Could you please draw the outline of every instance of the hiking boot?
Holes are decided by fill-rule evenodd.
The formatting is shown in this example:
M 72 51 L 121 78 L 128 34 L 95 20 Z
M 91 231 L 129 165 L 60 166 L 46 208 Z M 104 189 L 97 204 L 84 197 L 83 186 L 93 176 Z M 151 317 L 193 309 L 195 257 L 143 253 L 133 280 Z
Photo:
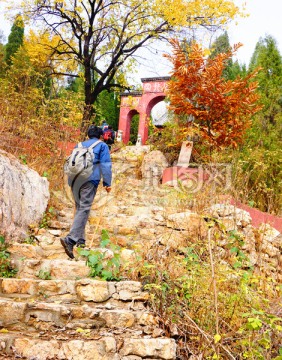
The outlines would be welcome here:
M 73 249 L 74 245 L 66 238 L 65 239 L 61 238 L 60 241 L 62 245 L 63 246 L 66 253 L 71 259 L 74 259 Z
M 85 246 L 85 240 L 82 238 L 78 239 L 78 240 L 76 244 L 76 246 L 81 248 L 85 248 L 86 244 Z

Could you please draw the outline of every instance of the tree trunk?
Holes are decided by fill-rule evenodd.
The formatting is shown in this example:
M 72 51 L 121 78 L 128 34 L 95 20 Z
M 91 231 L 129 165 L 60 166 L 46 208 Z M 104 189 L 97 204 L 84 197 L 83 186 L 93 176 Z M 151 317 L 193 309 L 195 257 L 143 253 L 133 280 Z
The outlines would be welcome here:
M 85 69 L 84 73 L 85 79 L 84 87 L 85 93 L 85 101 L 84 108 L 83 117 L 80 129 L 81 133 L 81 137 L 85 137 L 87 134 L 87 130 L 89 126 L 91 123 L 91 118 L 93 114 L 94 111 L 92 106 L 93 102 L 92 103 L 91 84 L 91 71 L 90 64 L 86 60 L 85 65 Z
M 83 117 L 80 129 L 81 134 L 81 138 L 85 138 L 85 137 L 87 134 L 88 127 L 89 127 L 91 123 L 91 119 L 93 114 L 93 109 L 91 104 L 86 104 L 85 102 L 84 108 Z

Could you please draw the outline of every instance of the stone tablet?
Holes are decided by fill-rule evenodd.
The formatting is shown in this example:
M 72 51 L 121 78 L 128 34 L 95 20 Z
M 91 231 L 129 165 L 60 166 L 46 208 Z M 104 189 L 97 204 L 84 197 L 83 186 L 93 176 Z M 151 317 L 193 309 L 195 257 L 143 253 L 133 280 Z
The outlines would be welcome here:
M 188 167 L 189 165 L 190 160 L 193 146 L 193 142 L 191 141 L 186 141 L 182 143 L 182 145 L 178 160 L 177 166 L 184 167 Z

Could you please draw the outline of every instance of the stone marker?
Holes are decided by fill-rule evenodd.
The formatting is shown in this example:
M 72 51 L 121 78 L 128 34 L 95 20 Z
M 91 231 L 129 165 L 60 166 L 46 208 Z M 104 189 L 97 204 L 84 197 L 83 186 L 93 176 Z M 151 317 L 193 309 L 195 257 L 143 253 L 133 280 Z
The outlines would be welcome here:
M 190 166 L 189 165 L 190 160 L 193 146 L 193 142 L 191 141 L 186 141 L 182 143 L 182 145 L 181 150 L 179 155 L 178 160 L 177 166 L 186 167 Z

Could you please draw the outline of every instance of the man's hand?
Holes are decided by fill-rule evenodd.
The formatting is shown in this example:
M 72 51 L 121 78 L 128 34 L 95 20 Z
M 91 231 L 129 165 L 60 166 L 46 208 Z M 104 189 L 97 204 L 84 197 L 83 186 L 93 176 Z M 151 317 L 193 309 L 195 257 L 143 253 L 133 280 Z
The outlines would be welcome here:
M 108 193 L 112 192 L 111 191 L 111 186 L 106 186 L 105 189 L 107 192 Z

